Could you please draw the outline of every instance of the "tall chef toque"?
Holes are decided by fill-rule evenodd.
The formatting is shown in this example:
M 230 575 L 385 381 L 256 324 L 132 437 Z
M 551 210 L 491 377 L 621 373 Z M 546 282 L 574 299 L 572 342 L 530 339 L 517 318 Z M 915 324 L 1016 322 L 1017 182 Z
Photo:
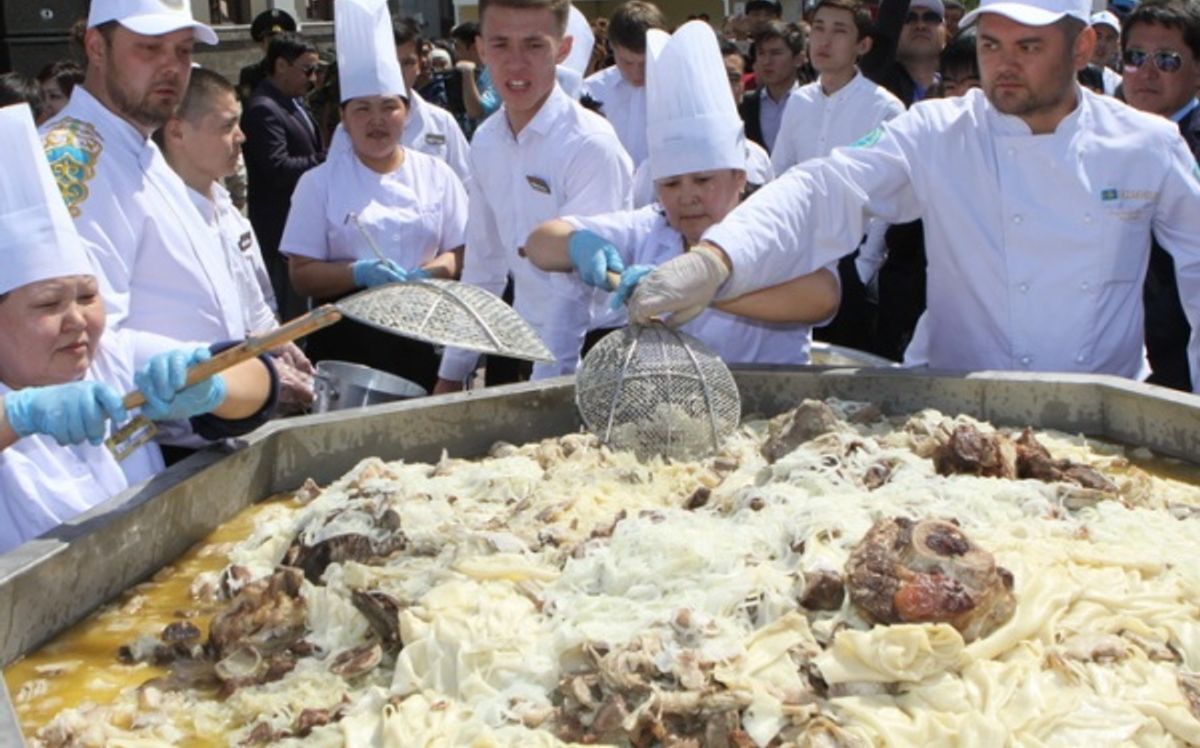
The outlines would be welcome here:
M 1020 24 L 1028 26 L 1044 26 L 1052 24 L 1066 17 L 1073 17 L 1086 24 L 1090 23 L 1092 4 L 1090 0 L 982 0 L 980 6 L 963 17 L 960 23 L 960 28 L 966 28 L 977 21 L 981 15 L 991 13 L 1001 15 Z
M 192 15 L 190 0 L 92 0 L 88 18 L 88 27 L 92 28 L 108 22 L 115 21 L 134 33 L 147 36 L 158 36 L 188 28 L 192 28 L 196 41 L 215 46 L 219 40 L 212 28 L 195 20 Z
M 392 24 L 386 0 L 335 0 L 335 36 L 341 103 L 360 97 L 375 96 L 395 96 L 408 97 L 401 69 L 397 58 Z
M 557 66 L 556 75 L 559 84 L 570 97 L 577 98 L 591 57 L 595 41 L 594 35 L 586 18 L 573 4 L 570 9 L 567 31 L 567 35 L 573 37 L 571 50 L 563 63 Z
M 746 150 L 743 124 L 737 112 L 714 31 L 704 21 L 692 21 L 683 25 L 668 39 L 660 32 L 647 32 L 646 73 L 648 144 L 651 175 L 654 180 L 690 173 L 728 168 L 745 170 Z
M 0 171 L 0 293 L 5 293 L 30 283 L 70 275 L 91 275 L 95 272 L 53 177 L 35 126 L 31 110 L 25 103 L 0 109 L 0 142 L 5 143 L 5 166 Z

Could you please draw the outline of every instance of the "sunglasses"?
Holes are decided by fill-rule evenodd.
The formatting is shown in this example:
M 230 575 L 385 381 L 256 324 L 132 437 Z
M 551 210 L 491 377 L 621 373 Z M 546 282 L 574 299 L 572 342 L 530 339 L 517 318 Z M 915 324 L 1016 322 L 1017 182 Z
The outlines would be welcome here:
M 1128 49 L 1123 52 L 1122 60 L 1125 67 L 1135 69 L 1141 68 L 1148 60 L 1152 60 L 1153 64 L 1161 73 L 1173 73 L 1181 69 L 1183 60 L 1179 53 L 1171 50 L 1161 50 L 1151 54 L 1142 50 Z
M 910 24 L 920 22 L 931 25 L 936 25 L 942 23 L 943 19 L 941 15 L 932 11 L 926 11 L 922 12 L 909 12 L 906 17 L 906 23 Z
M 313 65 L 305 66 L 300 68 L 300 70 L 304 75 L 306 77 L 312 76 L 319 70 L 320 66 L 318 63 Z

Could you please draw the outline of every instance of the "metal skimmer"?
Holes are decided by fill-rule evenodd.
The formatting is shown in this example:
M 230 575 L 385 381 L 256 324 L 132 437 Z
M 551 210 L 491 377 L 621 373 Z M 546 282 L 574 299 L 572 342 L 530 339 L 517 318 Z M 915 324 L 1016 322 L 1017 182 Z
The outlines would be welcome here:
M 657 455 L 678 459 L 692 459 L 715 451 L 738 426 L 741 412 L 739 391 L 729 369 L 714 352 L 694 337 L 660 324 L 644 326 L 632 325 L 605 336 L 585 357 L 576 373 L 576 403 L 586 427 L 612 448 L 631 450 L 643 458 Z

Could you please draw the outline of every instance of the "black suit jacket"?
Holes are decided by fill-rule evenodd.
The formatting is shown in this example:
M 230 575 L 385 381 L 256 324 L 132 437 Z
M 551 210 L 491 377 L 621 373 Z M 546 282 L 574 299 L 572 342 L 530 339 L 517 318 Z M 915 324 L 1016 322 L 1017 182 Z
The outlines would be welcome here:
M 1187 354 L 1187 346 L 1191 331 L 1180 300 L 1173 259 L 1155 239 L 1152 245 L 1149 265 L 1143 291 L 1145 314 L 1145 334 L 1147 353 L 1152 372 L 1149 382 L 1186 391 L 1191 391 L 1191 369 Z M 1196 158 L 1200 159 L 1200 107 L 1191 111 L 1179 124 L 1181 133 Z
M 243 149 L 248 181 L 247 203 L 249 217 L 264 253 L 272 255 L 277 252 L 290 206 L 291 195 L 301 175 L 324 160 L 325 151 L 314 119 L 309 115 L 310 127 L 295 108 L 293 100 L 285 96 L 267 79 L 260 83 L 247 103 L 241 125 L 246 138 Z
M 744 123 L 746 137 L 769 151 L 765 143 L 761 127 L 759 100 L 762 94 L 762 88 L 745 94 L 739 107 L 739 113 Z

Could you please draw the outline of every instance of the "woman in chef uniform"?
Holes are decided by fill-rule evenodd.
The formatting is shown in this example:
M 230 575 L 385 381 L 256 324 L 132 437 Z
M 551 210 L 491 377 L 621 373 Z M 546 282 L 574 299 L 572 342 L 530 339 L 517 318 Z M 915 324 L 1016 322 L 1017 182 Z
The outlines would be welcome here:
M 289 256 L 290 279 L 298 292 L 322 300 L 336 299 L 363 288 L 427 278 L 456 278 L 459 273 L 466 222 L 466 194 L 459 179 L 444 161 L 398 144 L 407 116 L 406 89 L 396 54 L 386 0 L 337 0 L 335 27 L 343 125 L 352 147 L 333 149 L 326 163 L 306 173 L 296 186 L 280 249 Z M 432 345 L 396 337 L 356 323 L 344 321 L 338 328 L 319 332 L 309 339 L 308 356 L 314 361 L 333 359 L 357 362 L 402 376 L 430 390 L 436 380 L 438 360 Z M 387 258 L 382 261 L 371 248 L 373 242 Z
M 106 314 L 94 270 L 49 170 L 29 107 L 22 105 L 0 109 L 0 141 L 6 144 L 6 167 L 0 171 L 0 368 L 0 553 L 48 530 L 162 470 L 164 464 L 157 445 L 144 444 L 120 464 L 101 443 L 112 422 L 121 423 L 129 416 L 120 402 L 123 393 L 136 387 L 148 397 L 141 413 L 152 420 L 191 421 L 192 429 L 209 439 L 244 433 L 266 420 L 275 402 L 274 374 L 268 363 L 254 359 L 190 387 L 185 387 L 186 367 L 210 357 L 208 348 L 180 348 L 182 343 L 152 334 L 127 330 L 102 337 Z
M 659 202 L 640 209 L 589 217 L 574 217 L 546 222 L 533 231 L 525 248 L 531 260 L 543 270 L 575 270 L 588 285 L 613 290 L 606 277 L 609 272 L 621 272 L 621 282 L 612 300 L 614 305 L 624 300 L 644 273 L 692 247 L 706 229 L 722 220 L 737 204 L 746 187 L 746 152 L 743 128 L 731 95 L 716 38 L 708 24 L 694 22 L 683 25 L 672 37 L 654 30 L 647 34 L 647 89 L 649 160 Z M 821 270 L 710 309 L 698 309 L 683 329 L 701 339 L 729 363 L 808 364 L 812 325 L 827 320 L 836 312 L 840 289 L 832 267 Z

